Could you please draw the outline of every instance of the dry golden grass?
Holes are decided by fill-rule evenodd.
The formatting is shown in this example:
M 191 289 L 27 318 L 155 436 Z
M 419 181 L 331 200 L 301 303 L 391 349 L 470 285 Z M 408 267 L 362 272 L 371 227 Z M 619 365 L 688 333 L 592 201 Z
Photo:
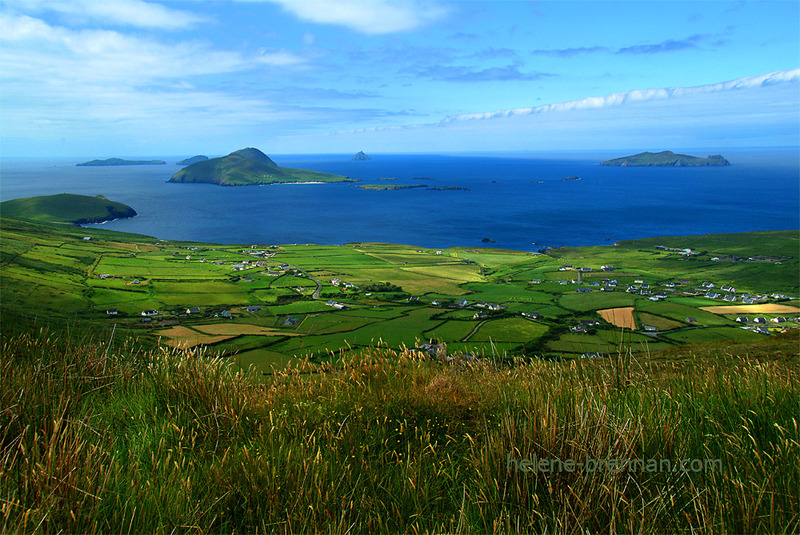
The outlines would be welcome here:
M 165 345 L 176 348 L 192 348 L 201 345 L 207 345 L 227 340 L 234 337 L 233 335 L 222 335 L 214 336 L 203 334 L 183 326 L 175 326 L 158 332 L 159 337 L 166 338 Z
M 229 335 L 233 336 L 242 335 L 281 336 L 297 336 L 299 333 L 288 333 L 277 329 L 248 324 L 239 324 L 221 323 L 217 324 L 204 325 L 193 327 L 198 331 L 212 335 Z
M 743 305 L 715 306 L 701 307 L 702 310 L 718 314 L 741 314 L 753 313 L 776 314 L 795 314 L 800 313 L 800 308 L 791 306 L 771 303 L 773 304 Z
M 624 328 L 632 330 L 636 329 L 633 313 L 634 307 L 620 307 L 622 308 L 605 309 L 597 311 L 604 320 L 618 327 Z

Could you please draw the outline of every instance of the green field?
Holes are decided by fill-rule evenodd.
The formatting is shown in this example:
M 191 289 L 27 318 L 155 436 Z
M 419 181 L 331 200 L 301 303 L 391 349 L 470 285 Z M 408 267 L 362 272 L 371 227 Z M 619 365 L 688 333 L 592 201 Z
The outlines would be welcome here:
M 157 238 L 2 218 L 2 279 L 0 287 L 3 308 L 37 316 L 82 318 L 105 325 L 118 324 L 137 331 L 142 339 L 157 344 L 159 327 L 176 324 L 189 326 L 246 322 L 287 332 L 286 337 L 243 335 L 209 345 L 209 349 L 233 357 L 247 354 L 247 363 L 290 362 L 296 355 L 327 359 L 332 351 L 381 344 L 394 348 L 411 347 L 431 339 L 446 342 L 450 351 L 502 351 L 510 354 L 529 355 L 573 356 L 587 352 L 611 353 L 625 346 L 636 352 L 652 352 L 679 344 L 766 336 L 739 329 L 732 318 L 699 309 L 724 302 L 694 295 L 705 281 L 764 296 L 797 291 L 797 231 L 638 240 L 607 246 L 551 249 L 546 255 L 485 248 L 428 249 L 409 245 L 358 243 L 336 246 L 298 245 L 223 245 L 161 241 Z M 638 326 L 651 325 L 659 331 L 654 337 L 630 332 L 621 345 L 614 329 L 604 323 L 583 333 L 574 329 L 583 322 L 599 320 L 596 310 L 632 306 Z M 655 247 L 691 247 L 700 253 L 690 257 Z M 758 257 L 758 261 L 713 261 L 720 255 Z M 551 281 L 577 279 L 577 267 L 592 268 L 581 275 L 582 283 L 561 285 Z M 618 283 L 614 291 L 600 291 L 599 283 L 613 279 Z M 142 323 L 144 309 L 160 312 L 147 323 Z M 780 329 L 798 327 L 797 321 L 780 324 Z M 522 314 L 539 314 L 536 322 L 524 318 Z M 599 267 L 611 264 L 615 271 L 602 272 Z M 666 296 L 655 302 L 649 298 L 659 292 Z M 559 271 L 562 264 L 573 264 L 573 270 Z M 760 302 L 785 301 L 778 297 Z

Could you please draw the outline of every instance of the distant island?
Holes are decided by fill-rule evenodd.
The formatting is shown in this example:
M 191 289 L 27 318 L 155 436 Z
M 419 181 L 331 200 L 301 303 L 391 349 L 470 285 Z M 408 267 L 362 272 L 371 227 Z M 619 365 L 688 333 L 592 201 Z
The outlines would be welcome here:
M 657 153 L 645 152 L 630 156 L 608 160 L 601 162 L 600 166 L 668 166 L 675 167 L 714 166 L 729 166 L 730 162 L 720 155 L 711 155 L 705 158 L 681 154 L 677 154 L 671 151 L 663 151 Z
M 280 167 L 264 153 L 255 148 L 246 148 L 234 152 L 224 157 L 213 158 L 191 164 L 174 174 L 168 182 L 173 183 L 205 183 L 226 186 L 235 186 L 286 183 L 318 183 L 349 182 L 354 180 L 344 176 L 315 171 Z
M 436 191 L 469 191 L 469 189 L 468 188 L 453 186 L 444 186 L 440 187 L 428 187 L 427 190 Z
M 127 160 L 119 158 L 109 158 L 104 160 L 97 160 L 97 159 L 82 163 L 75 164 L 78 166 L 118 166 L 141 165 L 164 165 L 167 163 L 162 160 Z
M 190 165 L 201 161 L 205 161 L 209 159 L 206 155 L 198 155 L 188 158 L 184 159 L 180 161 L 176 162 L 176 165 Z
M 122 203 L 111 201 L 102 195 L 90 196 L 63 193 L 54 195 L 19 198 L 0 203 L 0 212 L 6 217 L 53 223 L 69 223 L 77 225 L 93 223 L 100 223 L 111 220 L 132 217 L 137 215 L 136 211 L 129 206 Z
M 562 178 L 561 181 L 576 181 L 581 180 L 581 178 L 576 176 L 570 176 L 568 177 Z
M 352 159 L 352 161 L 365 161 L 373 159 L 370 157 L 362 151 L 357 152 Z
M 355 186 L 356 187 L 363 190 L 374 191 L 403 190 L 401 189 L 427 188 L 427 185 L 423 184 L 415 185 L 387 184 L 364 184 Z

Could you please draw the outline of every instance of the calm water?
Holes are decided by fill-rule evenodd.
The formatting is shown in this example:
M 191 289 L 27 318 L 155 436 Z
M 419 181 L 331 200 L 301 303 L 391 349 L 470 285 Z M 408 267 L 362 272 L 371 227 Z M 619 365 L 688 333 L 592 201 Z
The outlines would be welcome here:
M 732 166 L 713 168 L 627 168 L 598 166 L 599 161 L 629 152 L 601 152 L 564 155 L 490 156 L 384 155 L 372 154 L 372 161 L 352 162 L 349 155 L 270 156 L 281 166 L 312 169 L 346 175 L 374 184 L 380 177 L 398 177 L 389 183 L 463 187 L 469 191 L 433 191 L 422 188 L 394 191 L 364 191 L 344 184 L 231 187 L 165 183 L 180 167 L 173 163 L 183 157 L 146 156 L 167 160 L 167 166 L 75 167 L 75 163 L 89 159 L 0 159 L 0 199 L 60 193 L 101 194 L 134 207 L 140 216 L 106 223 L 103 228 L 146 234 L 161 238 L 226 243 L 303 243 L 338 244 L 355 241 L 395 242 L 431 247 L 482 246 L 483 237 L 496 241 L 491 246 L 530 250 L 546 245 L 590 245 L 631 238 L 800 228 L 800 160 L 797 149 L 724 151 Z M 579 181 L 561 181 L 568 176 L 582 177 Z

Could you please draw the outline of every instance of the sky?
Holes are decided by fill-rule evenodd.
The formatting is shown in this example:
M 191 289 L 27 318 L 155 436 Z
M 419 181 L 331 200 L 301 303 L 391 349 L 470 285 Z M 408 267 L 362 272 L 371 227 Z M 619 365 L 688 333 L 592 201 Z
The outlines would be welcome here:
M 747 2 L 703 1 L 605 1 L 355 0 L 206 0 L 178 1 L 110 0 L 0 0 L 0 156 L 51 156 L 222 155 L 250 145 L 270 154 L 484 152 L 797 146 L 800 142 L 800 1 Z

